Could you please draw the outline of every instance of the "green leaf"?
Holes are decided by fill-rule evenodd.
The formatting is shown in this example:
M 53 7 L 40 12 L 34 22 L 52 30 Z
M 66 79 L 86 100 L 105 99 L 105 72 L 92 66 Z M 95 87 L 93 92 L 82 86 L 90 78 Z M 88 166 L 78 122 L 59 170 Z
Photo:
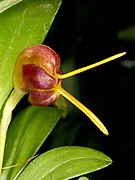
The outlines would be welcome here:
M 22 1 L 23 0 L 4 0 L 0 2 L 0 13 L 11 7 L 16 4 Z
M 20 165 L 14 168 L 10 168 L 3 170 L 1 180 L 13 180 L 18 172 L 28 163 L 22 163 L 32 157 L 37 151 L 48 136 L 62 115 L 62 111 L 54 107 L 39 107 L 31 106 L 21 111 L 16 117 L 11 124 L 8 132 L 5 151 L 4 162 L 4 167 L 5 167 L 16 164 L 21 163 Z
M 24 0 L 19 3 L 14 6 L 13 6 L 0 14 L 0 108 L 1 108 L 13 87 L 13 80 L 12 78 L 14 66 L 17 58 L 21 51 L 25 48 L 32 45 L 42 43 L 49 29 L 60 6 L 62 0 Z
M 112 162 L 110 158 L 104 154 L 100 152 L 99 151 L 84 147 L 66 146 L 68 147 L 62 147 L 51 150 L 45 153 L 31 162 L 26 168 L 20 175 L 17 179 L 18 180 L 31 179 L 33 180 L 42 179 L 46 180 L 51 179 L 57 179 L 59 180 L 68 179 L 82 175 L 88 173 L 98 170 L 107 166 Z

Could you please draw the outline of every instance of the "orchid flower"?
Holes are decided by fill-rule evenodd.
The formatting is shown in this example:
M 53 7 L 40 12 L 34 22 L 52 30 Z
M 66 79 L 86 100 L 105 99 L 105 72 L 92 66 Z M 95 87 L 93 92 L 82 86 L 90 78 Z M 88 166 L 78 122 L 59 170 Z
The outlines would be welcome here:
M 45 45 L 36 45 L 27 48 L 20 54 L 16 62 L 15 66 L 13 79 L 14 81 L 14 88 L 9 97 L 5 105 L 1 122 L 0 133 L 0 173 L 2 169 L 2 167 L 4 154 L 4 150 L 7 131 L 11 120 L 13 110 L 17 104 L 23 97 L 25 94 L 29 93 L 28 101 L 33 105 L 40 106 L 46 106 L 54 104 L 59 98 L 61 94 L 62 95 L 88 116 L 91 121 L 105 134 L 108 135 L 108 132 L 106 128 L 96 115 L 92 112 L 80 102 L 70 94 L 62 88 L 62 80 L 87 70 L 91 69 L 95 67 L 113 60 L 122 56 L 126 53 L 124 52 L 115 55 L 93 64 L 76 70 L 65 74 L 63 74 L 60 68 L 60 64 L 61 64 L 59 55 L 55 52 L 49 47 Z

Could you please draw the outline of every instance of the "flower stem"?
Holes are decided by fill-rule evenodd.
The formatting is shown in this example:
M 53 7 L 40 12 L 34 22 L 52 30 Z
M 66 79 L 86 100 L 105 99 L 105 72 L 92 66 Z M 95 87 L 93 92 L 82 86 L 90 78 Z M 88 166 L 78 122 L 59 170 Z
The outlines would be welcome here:
M 88 116 L 91 120 L 104 134 L 108 135 L 108 132 L 106 128 L 100 120 L 86 107 L 76 99 L 70 94 L 61 87 L 59 85 L 56 87 L 56 91 L 60 93 L 62 95 L 77 107 Z
M 12 113 L 13 109 L 15 108 L 17 104 L 22 98 L 25 94 L 24 92 L 17 89 L 13 89 L 13 90 L 10 95 L 5 104 L 5 106 L 3 110 L 3 113 L 1 121 L 0 130 L 0 174 L 1 176 L 3 162 L 4 154 L 5 145 L 7 132 L 9 125 L 11 121 Z

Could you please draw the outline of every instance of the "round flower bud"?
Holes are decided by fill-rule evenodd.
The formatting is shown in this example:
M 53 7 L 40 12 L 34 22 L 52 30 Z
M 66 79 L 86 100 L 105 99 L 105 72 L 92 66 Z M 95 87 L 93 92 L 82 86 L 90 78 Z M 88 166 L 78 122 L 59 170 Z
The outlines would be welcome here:
M 45 106 L 50 105 L 57 101 L 60 95 L 57 91 L 53 90 L 57 84 L 61 84 L 62 79 L 61 81 L 56 77 L 55 76 L 56 72 L 58 74 L 62 74 L 61 70 L 60 69 L 60 57 L 49 47 L 45 45 L 34 45 L 36 46 L 29 47 L 24 50 L 19 56 L 16 63 L 14 73 L 14 84 L 15 88 L 16 88 L 29 93 L 29 99 L 28 99 L 31 104 L 41 106 L 39 105 Z

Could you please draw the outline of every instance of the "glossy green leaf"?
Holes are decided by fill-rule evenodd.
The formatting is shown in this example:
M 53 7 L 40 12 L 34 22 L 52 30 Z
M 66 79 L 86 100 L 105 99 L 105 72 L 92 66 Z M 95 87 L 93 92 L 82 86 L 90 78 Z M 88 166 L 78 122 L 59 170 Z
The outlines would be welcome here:
M 99 151 L 84 147 L 66 146 L 68 147 L 62 147 L 51 150 L 45 153 L 31 162 L 26 168 L 20 175 L 17 179 L 18 180 L 30 179 L 35 180 L 43 179 L 45 180 L 54 179 L 59 180 L 68 179 L 82 175 L 88 173 L 98 170 L 107 166 L 112 162 L 110 158 L 104 154 L 100 152 Z
M 22 0 L 21 2 L 13 6 L 0 14 L 0 108 L 1 108 L 10 92 L 13 87 L 13 81 L 12 77 L 13 73 L 14 65 L 18 56 L 22 50 L 28 46 L 40 43 L 42 43 L 49 29 L 60 6 L 61 2 L 61 0 Z
M 11 7 L 16 4 L 22 1 L 23 0 L 4 0 L 0 2 L 0 13 Z
M 37 151 L 48 136 L 62 115 L 62 111 L 54 107 L 39 107 L 31 106 L 21 111 L 16 117 L 11 124 L 8 132 L 5 151 L 4 163 L 4 167 L 5 167 L 23 162 L 27 160 L 33 156 Z M 13 180 L 16 175 L 28 162 L 27 163 L 23 163 L 18 166 L 14 168 L 10 168 L 3 170 L 1 180 Z

